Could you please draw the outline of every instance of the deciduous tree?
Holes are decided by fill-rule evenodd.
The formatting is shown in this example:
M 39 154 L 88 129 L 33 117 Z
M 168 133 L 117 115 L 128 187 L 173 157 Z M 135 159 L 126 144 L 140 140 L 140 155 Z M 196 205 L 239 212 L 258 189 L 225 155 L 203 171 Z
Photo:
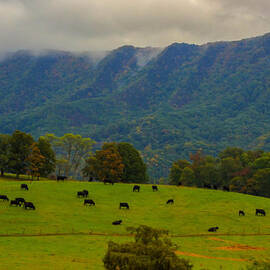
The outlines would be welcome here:
M 55 154 L 49 141 L 43 136 L 38 139 L 37 145 L 38 149 L 39 147 L 40 153 L 44 158 L 44 161 L 42 166 L 40 169 L 40 175 L 46 177 L 55 170 L 56 165 L 56 161 Z
M 9 146 L 10 139 L 10 135 L 2 134 L 0 134 L 0 168 L 1 176 L 3 176 L 5 171 L 8 169 L 9 161 L 9 152 L 10 144 Z
M 27 173 L 31 175 L 32 179 L 33 180 L 36 176 L 38 180 L 41 174 L 41 170 L 44 165 L 45 161 L 45 157 L 41 154 L 40 150 L 38 147 L 37 143 L 34 142 L 30 147 L 30 151 L 28 157 L 26 158 L 27 166 Z
M 9 167 L 15 174 L 16 172 L 16 177 L 19 178 L 19 175 L 25 173 L 28 165 L 27 160 L 31 150 L 31 146 L 34 142 L 34 140 L 32 136 L 23 132 L 17 130 L 15 131 L 14 131 L 10 139 L 9 161 Z
M 66 160 L 66 165 L 64 170 L 64 174 L 68 176 L 69 174 L 75 175 L 78 173 L 79 169 L 83 164 L 85 159 L 88 157 L 91 152 L 92 148 L 95 143 L 96 142 L 89 138 L 84 138 L 80 135 L 77 135 L 69 133 L 61 137 L 58 137 L 53 134 L 46 134 L 45 138 L 51 143 L 55 151 L 58 160 Z
M 135 242 L 131 242 L 120 244 L 115 243 L 111 241 L 108 244 L 108 249 L 103 260 L 105 268 L 109 270 L 184 270 L 188 270 L 192 269 L 192 265 L 187 260 L 178 258 L 175 252 L 177 247 L 166 237 L 163 236 L 168 234 L 168 231 L 155 229 L 144 225 L 142 225 L 137 228 L 128 228 L 129 231 L 135 234 Z
M 122 177 L 122 181 L 124 182 L 128 182 L 145 183 L 148 181 L 147 168 L 140 155 L 138 151 L 129 143 L 122 142 L 117 144 L 117 148 L 120 155 L 122 159 L 122 164 L 123 162 L 124 166 Z

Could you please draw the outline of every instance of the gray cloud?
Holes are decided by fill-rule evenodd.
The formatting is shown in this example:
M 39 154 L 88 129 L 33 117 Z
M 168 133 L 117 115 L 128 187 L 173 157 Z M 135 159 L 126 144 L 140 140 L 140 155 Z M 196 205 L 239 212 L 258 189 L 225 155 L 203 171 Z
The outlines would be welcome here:
M 56 49 L 72 51 L 103 50 L 109 50 L 127 44 L 144 47 L 149 46 L 166 46 L 174 42 L 183 42 L 200 44 L 211 41 L 224 40 L 234 40 L 263 34 L 270 31 L 270 0 L 264 0 L 167 0 L 113 0 L 0 0 L 0 15 L 1 19 L 0 28 L 0 52 L 22 49 Z

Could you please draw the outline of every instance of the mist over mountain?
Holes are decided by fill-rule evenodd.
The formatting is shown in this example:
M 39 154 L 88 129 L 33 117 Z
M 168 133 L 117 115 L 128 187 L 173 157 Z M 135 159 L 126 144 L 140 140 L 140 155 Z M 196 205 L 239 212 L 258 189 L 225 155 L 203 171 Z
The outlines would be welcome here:
M 128 141 L 140 150 L 149 167 L 150 174 L 154 177 L 166 176 L 172 161 L 181 158 L 187 158 L 189 153 L 201 148 L 205 154 L 215 154 L 228 146 L 237 146 L 247 149 L 261 148 L 270 151 L 270 33 L 263 36 L 232 42 L 221 42 L 199 45 L 175 43 L 165 48 L 138 48 L 131 46 L 124 46 L 110 52 L 88 53 L 76 53 L 57 51 L 47 51 L 40 53 L 21 51 L 2 56 L 0 60 L 0 133 L 10 133 L 17 129 L 39 136 L 49 132 L 59 135 L 70 132 L 89 136 L 100 143 L 107 141 Z

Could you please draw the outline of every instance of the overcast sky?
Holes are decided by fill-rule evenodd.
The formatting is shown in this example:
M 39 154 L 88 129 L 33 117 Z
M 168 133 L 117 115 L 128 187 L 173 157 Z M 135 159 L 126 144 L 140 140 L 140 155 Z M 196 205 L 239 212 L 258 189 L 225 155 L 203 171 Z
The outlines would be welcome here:
M 211 41 L 226 40 L 234 40 L 261 35 L 270 31 L 270 0 L 0 0 L 0 52 L 11 51 L 22 49 L 56 49 L 72 51 L 110 50 L 126 44 L 143 47 L 148 46 L 163 47 L 175 42 L 183 42 L 201 44 Z

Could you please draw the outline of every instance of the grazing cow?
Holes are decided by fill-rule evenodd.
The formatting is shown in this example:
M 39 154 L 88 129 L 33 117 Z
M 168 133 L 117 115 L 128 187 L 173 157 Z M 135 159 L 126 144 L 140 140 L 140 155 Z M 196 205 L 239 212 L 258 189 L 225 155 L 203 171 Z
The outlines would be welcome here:
M 63 182 L 66 178 L 67 180 L 67 176 L 58 175 L 57 177 L 57 181 L 62 180 Z
M 112 225 L 120 225 L 122 222 L 122 220 L 119 220 L 112 222 Z
M 21 184 L 21 189 L 28 190 L 29 190 L 28 185 L 26 184 Z
M 11 200 L 10 202 L 10 206 L 15 205 L 16 206 L 20 206 L 20 203 L 16 200 Z
M 158 191 L 158 187 L 156 185 L 152 185 L 152 190 L 154 191 Z
M 84 205 L 87 205 L 87 203 L 90 207 L 91 205 L 95 206 L 95 202 L 91 199 L 85 199 L 84 201 Z
M 20 207 L 25 201 L 25 199 L 23 198 L 15 198 L 15 200 L 19 203 Z
M 104 182 L 104 184 L 112 184 L 113 186 L 114 182 L 111 180 L 106 179 L 102 182 Z
M 209 184 L 204 184 L 203 187 L 209 189 L 211 189 L 211 185 Z
M 31 202 L 24 202 L 24 208 L 27 209 L 31 209 L 35 210 L 35 207 L 33 203 Z
M 4 201 L 9 201 L 8 197 L 5 195 L 0 195 L 0 199 Z
M 77 193 L 77 197 L 87 197 L 88 195 L 83 191 L 78 191 Z
M 120 204 L 119 209 L 124 208 L 129 209 L 129 207 L 128 203 L 124 202 L 121 203 L 120 201 Z
M 140 190 L 140 186 L 136 185 L 134 185 L 133 190 L 133 192 L 137 191 L 138 193 Z
M 215 232 L 220 228 L 218 227 L 212 227 L 207 230 L 210 232 Z
M 228 186 L 223 186 L 223 191 L 228 191 L 229 192 L 230 191 Z
M 167 204 L 174 204 L 174 200 L 173 199 L 169 199 L 166 203 Z
M 256 209 L 256 216 L 259 215 L 266 216 L 266 213 L 264 209 Z
M 239 216 L 245 216 L 245 212 L 241 210 L 239 210 Z
M 89 192 L 87 190 L 83 190 L 85 196 L 83 197 L 88 197 Z

